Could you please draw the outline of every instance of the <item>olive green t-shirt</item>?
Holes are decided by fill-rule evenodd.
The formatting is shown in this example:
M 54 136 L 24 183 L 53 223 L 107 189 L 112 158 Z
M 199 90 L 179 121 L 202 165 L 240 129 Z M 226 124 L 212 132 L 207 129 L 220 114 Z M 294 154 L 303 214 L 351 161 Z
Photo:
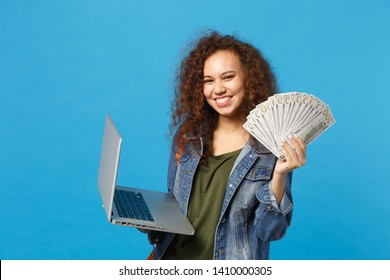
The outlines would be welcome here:
M 218 222 L 223 201 L 225 194 L 227 182 L 232 168 L 237 157 L 241 150 L 231 152 L 217 156 L 211 155 L 208 160 L 207 165 L 200 165 L 195 174 L 189 204 L 188 217 L 196 233 L 192 236 L 177 234 L 164 255 L 162 259 L 213 259 L 215 229 Z

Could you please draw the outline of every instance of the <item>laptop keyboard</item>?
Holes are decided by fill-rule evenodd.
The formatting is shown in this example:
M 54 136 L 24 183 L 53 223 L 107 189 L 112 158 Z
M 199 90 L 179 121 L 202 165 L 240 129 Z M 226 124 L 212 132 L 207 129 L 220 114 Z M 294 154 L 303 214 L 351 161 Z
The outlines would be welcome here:
M 118 215 L 121 217 L 136 219 L 148 221 L 154 221 L 153 217 L 141 193 L 132 191 L 126 190 L 115 189 L 114 202 L 118 212 Z

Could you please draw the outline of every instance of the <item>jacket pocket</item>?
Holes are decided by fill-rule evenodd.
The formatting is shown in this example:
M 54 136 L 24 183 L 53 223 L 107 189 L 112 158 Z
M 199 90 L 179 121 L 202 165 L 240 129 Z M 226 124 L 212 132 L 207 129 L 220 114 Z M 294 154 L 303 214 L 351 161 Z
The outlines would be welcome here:
M 258 203 L 256 195 L 261 187 L 268 183 L 271 178 L 271 175 L 273 171 L 273 167 L 267 166 L 262 165 L 260 166 L 256 166 L 252 167 L 246 175 L 239 188 L 236 196 L 239 203 L 245 208 L 250 208 L 254 205 Z
M 252 182 L 259 181 L 263 180 L 266 181 L 270 180 L 273 170 L 273 167 L 269 166 L 265 166 L 264 165 L 260 166 L 255 166 L 246 174 L 245 179 L 252 181 Z

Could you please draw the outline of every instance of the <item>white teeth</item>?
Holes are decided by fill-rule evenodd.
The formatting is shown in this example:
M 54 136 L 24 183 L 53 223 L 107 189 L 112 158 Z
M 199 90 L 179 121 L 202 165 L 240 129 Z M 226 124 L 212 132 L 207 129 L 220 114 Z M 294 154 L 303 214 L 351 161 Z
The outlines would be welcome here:
M 225 98 L 216 99 L 216 102 L 219 103 L 223 103 L 229 100 L 231 98 L 229 97 L 223 97 Z

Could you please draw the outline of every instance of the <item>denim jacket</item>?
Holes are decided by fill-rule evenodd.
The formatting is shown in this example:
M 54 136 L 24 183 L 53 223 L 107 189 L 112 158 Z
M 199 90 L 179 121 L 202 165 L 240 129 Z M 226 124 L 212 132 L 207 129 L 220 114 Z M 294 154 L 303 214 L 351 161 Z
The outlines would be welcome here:
M 245 145 L 235 162 L 228 181 L 219 219 L 216 230 L 214 248 L 214 259 L 269 259 L 270 242 L 282 238 L 290 224 L 292 216 L 291 173 L 286 176 L 285 191 L 280 204 L 278 205 L 270 185 L 276 161 L 276 157 L 259 142 L 251 138 Z M 179 164 L 176 163 L 177 146 L 174 140 L 171 150 L 168 169 L 168 188 L 178 201 L 182 211 L 187 214 L 193 179 L 194 175 L 199 163 L 203 148 L 203 139 L 200 138 L 201 143 L 199 151 L 192 144 L 187 144 L 181 156 Z M 176 234 L 151 231 L 149 235 L 149 241 L 155 246 L 154 259 L 160 259 Z

